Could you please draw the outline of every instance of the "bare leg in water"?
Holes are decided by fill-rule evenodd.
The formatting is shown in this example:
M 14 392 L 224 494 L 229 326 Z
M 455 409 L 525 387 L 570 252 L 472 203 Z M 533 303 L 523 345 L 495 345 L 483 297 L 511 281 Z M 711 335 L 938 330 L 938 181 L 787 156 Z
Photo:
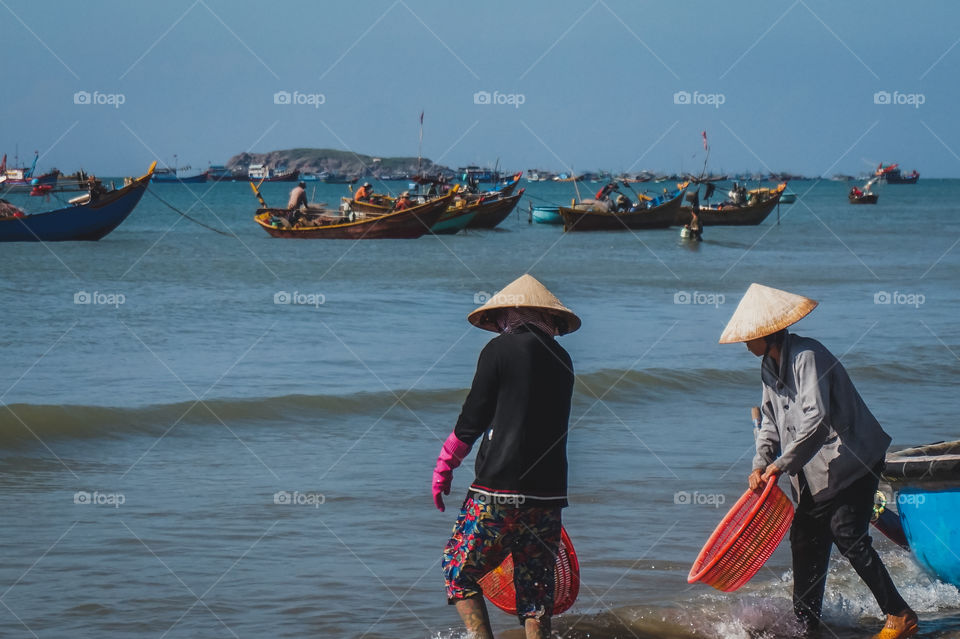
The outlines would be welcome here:
M 485 604 L 482 596 L 475 596 L 467 599 L 458 600 L 455 605 L 456 609 L 465 625 L 470 639 L 494 639 Z
M 470 639 L 495 639 L 491 628 L 484 600 L 481 596 L 456 601 L 455 606 L 464 623 Z M 545 639 L 550 636 L 551 627 L 549 618 L 545 617 L 539 620 L 531 618 L 526 619 L 524 628 L 527 639 Z

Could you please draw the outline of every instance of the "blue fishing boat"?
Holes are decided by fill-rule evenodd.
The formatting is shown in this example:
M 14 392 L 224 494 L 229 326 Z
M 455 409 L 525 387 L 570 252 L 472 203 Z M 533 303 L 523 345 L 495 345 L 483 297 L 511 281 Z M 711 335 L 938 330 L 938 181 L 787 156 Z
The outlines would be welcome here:
M 559 225 L 563 224 L 563 219 L 559 212 L 559 206 L 534 206 L 532 209 L 532 220 L 537 223 Z
M 905 535 L 918 563 L 931 575 L 956 587 L 960 587 L 960 490 L 960 440 L 902 450 L 888 455 L 884 475 L 896 493 L 896 501 Z
M 75 204 L 56 210 L 32 214 L 16 213 L 7 217 L 0 217 L 0 242 L 51 241 L 93 241 L 101 239 L 125 220 L 138 204 L 148 185 L 156 165 L 154 161 L 145 175 L 135 179 L 122 188 L 110 191 L 95 191 L 74 199 Z

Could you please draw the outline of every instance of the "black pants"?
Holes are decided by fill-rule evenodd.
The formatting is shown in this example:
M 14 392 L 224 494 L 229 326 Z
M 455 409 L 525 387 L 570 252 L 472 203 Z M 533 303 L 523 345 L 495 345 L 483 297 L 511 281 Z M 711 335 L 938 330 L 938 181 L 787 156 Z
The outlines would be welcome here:
M 794 574 L 794 609 L 799 620 L 809 628 L 815 628 L 819 623 L 832 544 L 836 545 L 871 591 L 885 614 L 899 614 L 909 608 L 898 592 L 881 560 L 873 547 L 868 533 L 874 500 L 882 467 L 882 463 L 826 502 L 814 503 L 803 473 L 799 474 L 800 498 L 790 533 Z

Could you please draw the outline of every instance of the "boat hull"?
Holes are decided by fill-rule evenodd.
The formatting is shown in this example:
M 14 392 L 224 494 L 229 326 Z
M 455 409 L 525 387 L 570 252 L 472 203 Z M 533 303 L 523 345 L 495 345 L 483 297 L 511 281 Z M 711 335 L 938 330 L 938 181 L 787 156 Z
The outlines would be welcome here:
M 152 179 L 153 183 L 181 183 L 185 184 L 204 183 L 206 182 L 208 178 L 206 173 L 202 173 L 196 175 L 179 177 L 170 175 L 154 175 Z
M 559 207 L 553 207 L 541 206 L 532 208 L 532 218 L 534 222 L 542 224 L 560 225 L 563 224 L 563 219 L 559 212 Z
M 473 229 L 493 229 L 506 219 L 514 209 L 525 191 L 522 189 L 516 194 L 467 206 L 476 213 L 465 228 Z
M 454 207 L 448 207 L 437 222 L 430 229 L 431 233 L 439 235 L 450 235 L 455 234 L 466 228 L 475 216 L 476 212 L 467 209 L 463 210 L 459 210 Z
M 131 184 L 118 190 L 101 195 L 97 202 L 78 205 L 43 213 L 39 213 L 18 218 L 0 218 L 0 242 L 19 242 L 96 241 L 107 235 L 126 219 L 140 201 L 149 183 L 150 172 Z
M 848 199 L 851 204 L 876 204 L 878 200 L 878 194 L 866 194 L 859 197 L 851 194 L 852 195 L 848 195 Z
M 699 210 L 698 215 L 703 226 L 742 226 L 757 225 L 762 224 L 779 203 L 779 194 L 765 201 L 753 205 L 724 207 L 722 208 L 701 206 Z M 689 223 L 691 219 L 691 208 L 682 208 L 675 223 L 682 226 Z
M 903 450 L 888 454 L 883 475 L 896 492 L 896 501 L 902 526 L 910 548 L 918 562 L 928 573 L 943 581 L 960 588 L 960 558 L 956 549 L 960 548 L 960 457 L 960 439 Z
M 259 209 L 254 219 L 272 237 L 286 238 L 315 239 L 414 239 L 426 234 L 439 219 L 446 209 L 453 195 L 451 194 L 412 208 L 401 211 L 387 213 L 351 222 L 346 221 L 320 226 L 300 228 L 287 228 L 270 224 L 269 220 L 272 215 L 287 215 L 284 209 Z
M 906 537 L 916 559 L 927 572 L 941 580 L 960 588 L 960 561 L 956 549 L 960 548 L 960 527 L 957 515 L 960 511 L 960 485 L 938 488 L 928 485 L 898 486 L 897 505 Z
M 634 212 L 618 213 L 611 211 L 559 207 L 559 213 L 562 217 L 565 231 L 600 231 L 662 229 L 668 228 L 674 224 L 680 210 L 685 189 L 681 189 L 669 200 L 655 207 Z

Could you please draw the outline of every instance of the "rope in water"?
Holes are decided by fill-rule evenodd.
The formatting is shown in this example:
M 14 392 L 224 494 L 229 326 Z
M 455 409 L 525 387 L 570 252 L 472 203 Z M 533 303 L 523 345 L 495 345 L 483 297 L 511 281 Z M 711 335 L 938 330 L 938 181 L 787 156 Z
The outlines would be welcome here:
M 192 222 L 219 234 L 231 237 L 236 236 L 232 233 L 228 233 L 208 225 L 192 217 L 181 211 L 166 201 L 150 189 L 148 187 L 147 192 L 151 193 L 157 199 L 166 206 L 178 214 Z

